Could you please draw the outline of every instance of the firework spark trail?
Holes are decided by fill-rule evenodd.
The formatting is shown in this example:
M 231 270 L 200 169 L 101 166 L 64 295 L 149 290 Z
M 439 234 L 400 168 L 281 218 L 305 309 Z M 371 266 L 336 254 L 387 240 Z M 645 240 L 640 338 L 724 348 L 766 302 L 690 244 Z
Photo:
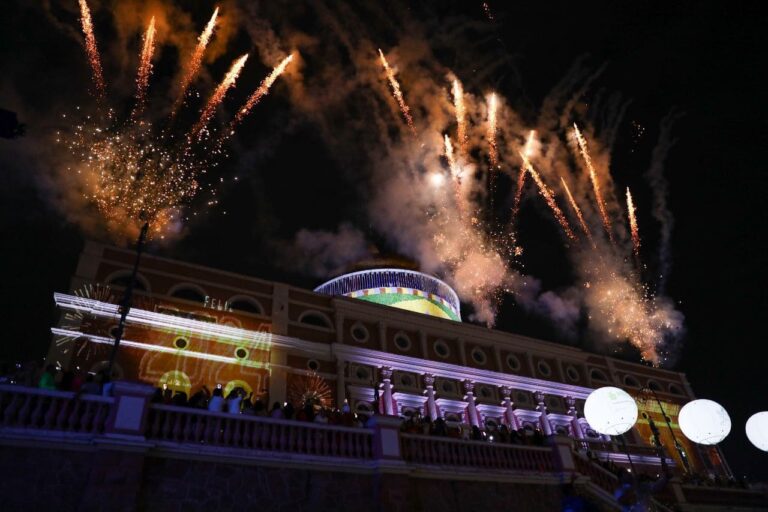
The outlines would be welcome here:
M 462 152 L 462 153 L 467 154 L 467 132 L 466 111 L 463 88 L 461 82 L 455 77 L 452 83 L 452 93 L 456 119 L 457 125 L 457 137 L 458 145 Z
M 639 258 L 640 252 L 640 239 L 638 225 L 636 217 L 636 209 L 629 187 L 627 187 L 626 194 L 626 199 L 633 247 L 633 251 L 636 258 Z
M 395 98 L 410 130 L 415 137 L 417 135 L 412 117 L 408 106 L 405 101 L 399 84 L 395 76 L 394 72 L 389 65 L 381 49 L 378 50 L 381 62 L 387 75 L 388 80 L 392 89 Z
M 552 211 L 556 219 L 560 224 L 566 235 L 571 240 L 576 241 L 577 237 L 571 228 L 564 214 L 555 201 L 553 193 L 543 181 L 540 175 L 534 168 L 524 153 L 520 152 L 523 162 L 524 167 L 536 183 L 539 189 L 540 194 L 545 200 Z
M 444 138 L 444 153 L 449 165 L 450 170 L 453 178 L 456 200 L 457 207 L 461 216 L 463 217 L 464 211 L 464 207 L 461 190 L 462 183 L 461 176 L 461 169 L 456 160 L 454 149 L 449 136 L 445 133 Z
M 188 89 L 191 83 L 199 72 L 203 57 L 208 44 L 215 28 L 219 10 L 216 6 L 212 16 L 203 31 L 198 38 L 198 42 L 191 56 L 185 73 L 182 78 L 179 95 L 174 103 L 171 114 L 172 117 L 184 101 Z
M 496 93 L 491 93 L 488 97 L 488 117 L 487 136 L 489 147 L 489 158 L 492 172 L 496 170 L 499 166 L 498 151 L 496 136 L 497 134 L 497 119 L 498 99 Z
M 94 85 L 95 85 L 97 97 L 100 99 L 105 95 L 105 84 L 100 57 L 94 33 L 91 15 L 86 0 L 79 0 L 82 30 L 85 37 L 85 46 L 87 55 L 92 72 Z
M 247 100 L 244 106 L 239 110 L 231 124 L 230 129 L 227 133 L 231 133 L 235 126 L 239 124 L 260 101 L 263 97 L 267 95 L 271 87 L 277 79 L 285 70 L 292 61 L 294 56 L 290 54 L 281 61 L 260 84 Z
M 154 42 L 156 33 L 155 24 L 155 16 L 150 19 L 150 23 L 144 36 L 138 71 L 136 81 L 136 103 L 132 115 L 133 118 L 137 117 L 143 110 L 146 104 L 146 95 L 152 70 L 152 59 L 154 52 Z
M 216 110 L 223 100 L 228 90 L 233 87 L 240 73 L 248 58 L 248 54 L 245 54 L 234 61 L 224 78 L 214 91 L 203 109 L 202 109 L 200 118 L 190 131 L 190 139 L 199 138 L 202 136 L 205 129 Z
M 595 244 L 590 230 L 586 223 L 581 210 L 571 192 L 566 182 L 562 176 L 561 181 L 565 191 L 570 204 L 576 215 L 580 225 L 581 225 L 582 229 L 593 246 L 594 248 Z
M 527 172 L 525 166 L 521 166 L 518 176 L 517 185 L 512 211 L 511 222 L 513 225 L 516 220 L 520 207 L 525 179 Z M 530 158 L 536 133 L 535 130 L 530 130 L 523 151 L 526 158 Z
M 577 125 L 574 122 L 574 130 L 575 134 L 581 154 L 585 161 L 588 169 L 596 200 L 606 233 L 607 233 L 612 243 L 613 241 L 611 222 L 607 212 L 606 204 L 602 196 L 598 179 L 591 157 L 588 152 L 587 142 L 581 133 Z

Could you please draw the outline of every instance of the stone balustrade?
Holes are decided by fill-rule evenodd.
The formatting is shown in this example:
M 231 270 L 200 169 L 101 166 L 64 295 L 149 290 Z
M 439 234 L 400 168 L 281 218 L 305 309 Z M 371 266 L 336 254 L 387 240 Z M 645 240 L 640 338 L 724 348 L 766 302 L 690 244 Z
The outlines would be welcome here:
M 105 430 L 105 424 L 114 404 L 114 398 L 95 395 L 77 395 L 72 392 L 57 391 L 8 385 L 0 385 L 0 427 L 4 430 L 23 430 L 32 429 L 90 436 L 102 434 Z
M 555 472 L 558 468 L 551 448 L 492 443 L 481 441 L 470 441 L 439 437 L 409 434 L 400 434 L 403 459 L 409 463 L 442 466 L 466 466 L 501 471 L 512 470 L 516 471 Z
M 233 457 L 250 463 L 304 469 L 310 466 L 322 470 L 355 472 L 361 474 L 373 472 L 428 475 L 432 478 L 449 479 L 470 473 L 473 480 L 480 474 L 509 481 L 534 478 L 543 485 L 557 485 L 565 478 L 576 481 L 610 508 L 615 505 L 612 494 L 618 485 L 617 477 L 573 449 L 588 446 L 595 452 L 617 452 L 610 444 L 551 436 L 546 447 L 465 440 L 400 432 L 400 418 L 386 415 L 374 416 L 368 423 L 368 428 L 357 428 L 225 413 L 150 403 L 151 387 L 140 383 L 116 382 L 113 398 L 0 384 L 0 445 L 28 449 L 37 446 L 42 450 L 94 446 L 94 475 L 104 474 L 106 480 L 123 483 L 106 491 L 97 485 L 89 486 L 84 501 L 101 501 L 105 492 L 129 496 L 138 492 L 146 454 L 194 460 L 202 456 L 214 464 L 228 463 Z M 673 481 L 661 497 L 668 503 L 703 503 L 715 505 L 736 502 L 759 509 L 767 498 L 757 491 L 689 486 Z
M 149 419 L 144 434 L 147 440 L 179 444 L 187 443 L 212 446 L 274 452 L 282 452 L 327 457 L 360 459 L 367 460 L 372 458 L 372 430 L 289 420 L 231 414 L 179 407 L 152 404 L 149 409 Z

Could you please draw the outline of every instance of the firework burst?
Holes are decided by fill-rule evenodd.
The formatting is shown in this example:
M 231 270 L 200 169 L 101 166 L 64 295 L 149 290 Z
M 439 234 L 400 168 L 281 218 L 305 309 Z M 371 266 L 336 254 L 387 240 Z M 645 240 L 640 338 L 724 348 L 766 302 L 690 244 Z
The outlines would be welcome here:
M 487 103 L 488 116 L 487 127 L 487 137 L 489 148 L 489 158 L 491 170 L 492 172 L 498 169 L 499 165 L 498 149 L 496 137 L 497 135 L 497 119 L 498 99 L 496 93 L 492 93 L 488 96 Z
M 110 109 L 106 116 L 87 116 L 66 134 L 57 133 L 57 141 L 67 148 L 76 161 L 65 169 L 76 179 L 85 200 L 101 214 L 107 230 L 116 236 L 136 236 L 144 222 L 150 222 L 150 237 L 164 238 L 170 233 L 177 232 L 182 222 L 188 218 L 184 212 L 194 197 L 203 189 L 211 194 L 204 206 L 217 205 L 214 186 L 204 184 L 203 176 L 218 166 L 218 158 L 224 154 L 219 144 L 205 144 L 200 138 L 228 90 L 233 87 L 247 56 L 237 59 L 216 89 L 201 112 L 199 120 L 184 137 L 169 129 L 155 129 L 155 123 L 142 116 L 146 106 L 157 34 L 154 16 L 144 33 L 136 81 L 136 103 L 127 121 L 119 121 Z M 200 36 L 182 83 L 184 90 L 198 73 L 204 52 L 212 34 L 218 14 L 217 9 Z M 86 53 L 95 71 L 98 55 L 87 3 L 81 1 L 83 29 L 86 41 Z M 98 85 L 97 74 L 94 70 L 94 79 Z
M 534 181 L 537 185 L 540 194 L 550 208 L 554 216 L 562 228 L 568 239 L 576 241 L 577 238 L 566 218 L 556 201 L 552 192 L 535 169 L 523 152 L 519 153 L 523 160 L 523 166 L 531 176 Z
M 413 119 L 410 112 L 410 109 L 406 103 L 403 96 L 400 85 L 395 76 L 395 75 L 381 49 L 378 49 L 381 63 L 385 71 L 392 90 L 392 92 L 399 106 L 403 116 L 412 134 L 416 137 L 416 132 Z
M 466 154 L 468 145 L 467 130 L 466 110 L 464 98 L 464 93 L 462 85 L 458 78 L 454 78 L 452 82 L 452 92 L 457 128 L 457 135 L 458 147 L 460 148 L 461 152 Z
M 613 240 L 611 221 L 608 213 L 605 201 L 603 198 L 597 174 L 590 155 L 588 151 L 587 142 L 576 124 L 574 122 L 574 133 L 578 143 L 579 149 L 588 169 L 590 180 L 592 184 L 596 202 L 602 219 L 605 230 L 611 241 Z
M 102 66 L 97 44 L 93 30 L 93 26 L 90 11 L 86 0 L 79 0 L 79 4 L 81 15 L 80 19 L 83 33 L 85 37 L 85 47 L 92 74 L 93 81 L 97 97 L 101 99 L 105 94 L 106 87 L 103 75 Z
M 569 203 L 574 211 L 574 212 L 583 231 L 589 240 L 592 245 L 595 246 L 590 229 L 585 221 L 584 217 L 581 210 L 571 192 L 564 178 L 561 177 L 561 182 L 566 193 Z
M 136 81 L 136 103 L 132 115 L 134 118 L 140 115 L 145 108 L 147 99 L 146 96 L 149 85 L 149 81 L 152 71 L 152 59 L 154 54 L 156 29 L 155 28 L 155 17 L 153 16 L 144 35 Z
M 248 54 L 245 54 L 234 61 L 224 78 L 214 91 L 201 112 L 200 118 L 190 131 L 190 139 L 193 139 L 202 137 L 210 120 L 213 116 L 217 108 L 222 102 L 228 90 L 235 86 L 235 83 L 248 58 Z
M 518 175 L 513 203 L 511 219 L 510 223 L 514 226 L 520 207 L 522 199 L 522 195 L 525 183 L 525 179 L 527 172 L 525 165 L 522 165 L 519 170 Z M 533 152 L 533 147 L 536 133 L 535 130 L 530 130 L 523 149 L 523 153 L 526 159 L 530 159 Z
M 181 81 L 179 94 L 173 106 L 171 115 L 174 116 L 185 99 L 189 87 L 199 72 L 204 54 L 215 28 L 219 10 L 220 8 L 216 7 L 211 18 L 198 39 L 198 42 L 191 56 L 187 65 Z
M 231 127 L 232 131 L 268 93 L 275 81 L 283 74 L 287 67 L 292 61 L 294 57 L 292 53 L 281 61 L 260 84 L 258 88 L 249 96 L 244 106 L 240 108 L 232 123 Z
M 636 208 L 629 188 L 627 186 L 626 193 L 626 199 L 631 235 L 633 246 L 633 251 L 636 258 L 639 258 L 640 254 L 640 246 L 641 244 L 638 225 L 636 217 Z

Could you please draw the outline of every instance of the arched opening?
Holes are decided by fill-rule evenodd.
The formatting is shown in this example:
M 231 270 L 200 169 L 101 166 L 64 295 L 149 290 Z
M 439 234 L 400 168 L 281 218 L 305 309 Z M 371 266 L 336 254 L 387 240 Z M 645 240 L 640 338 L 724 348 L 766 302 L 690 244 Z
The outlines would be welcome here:
M 318 327 L 330 329 L 332 328 L 332 324 L 328 316 L 324 314 L 313 310 L 302 312 L 299 318 L 299 322 L 303 324 Z
M 193 302 L 204 303 L 207 295 L 203 289 L 196 285 L 185 283 L 174 286 L 169 292 L 168 295 L 172 297 Z
M 230 298 L 228 302 L 230 309 L 234 311 L 243 312 L 258 315 L 263 315 L 264 313 L 263 309 L 259 301 L 254 298 L 246 296 L 235 296 Z

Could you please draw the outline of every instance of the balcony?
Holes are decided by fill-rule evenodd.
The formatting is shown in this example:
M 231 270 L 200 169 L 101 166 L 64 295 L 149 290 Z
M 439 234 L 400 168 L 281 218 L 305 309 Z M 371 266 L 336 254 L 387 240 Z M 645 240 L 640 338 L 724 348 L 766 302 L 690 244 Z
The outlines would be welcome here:
M 122 477 L 86 477 L 84 495 L 104 496 L 102 487 L 113 480 L 135 486 L 122 495 L 135 495 L 143 493 L 142 468 L 154 461 L 171 460 L 231 468 L 250 466 L 279 468 L 281 472 L 319 470 L 326 474 L 373 475 L 366 485 L 382 485 L 384 476 L 431 481 L 506 482 L 519 493 L 526 486 L 538 487 L 539 492 L 559 494 L 563 483 L 572 483 L 584 495 L 611 511 L 620 509 L 612 494 L 619 485 L 617 476 L 579 452 L 584 442 L 558 436 L 550 438 L 546 446 L 516 445 L 401 433 L 399 417 L 373 416 L 365 429 L 208 411 L 149 403 L 151 389 L 142 384 L 117 382 L 114 398 L 0 384 L 0 443 L 9 453 L 4 470 L 16 471 L 21 459 L 38 468 L 53 453 L 86 453 L 79 460 L 98 474 L 119 471 Z M 709 488 L 681 484 L 674 479 L 658 497 L 661 502 L 681 507 L 737 505 L 746 510 L 763 510 L 768 500 L 762 493 L 752 490 Z M 593 453 L 615 453 L 609 444 L 589 446 Z M 416 485 L 399 480 L 396 485 Z M 75 455 L 63 455 L 65 461 Z

